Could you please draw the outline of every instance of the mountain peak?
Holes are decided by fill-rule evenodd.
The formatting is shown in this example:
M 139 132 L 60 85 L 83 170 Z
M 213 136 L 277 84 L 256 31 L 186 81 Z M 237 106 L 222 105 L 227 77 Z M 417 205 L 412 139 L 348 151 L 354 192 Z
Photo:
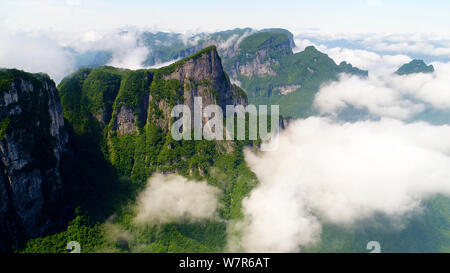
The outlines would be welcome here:
M 422 60 L 414 59 L 409 63 L 402 65 L 395 73 L 395 74 L 400 75 L 405 75 L 417 73 L 433 73 L 434 69 L 433 65 L 428 65 Z
M 294 37 L 293 33 L 292 33 L 288 30 L 280 28 L 266 28 L 268 29 L 263 29 L 259 31 L 262 32 L 266 32 L 277 33 L 285 35 L 289 38 L 290 42 L 291 49 L 295 47 Z
M 312 46 L 307 46 L 304 50 L 304 51 L 317 52 L 318 52 L 318 51 L 315 46 L 310 45 Z
M 63 108 L 69 113 L 75 113 L 80 107 L 81 100 L 75 101 L 73 99 L 77 93 L 90 99 L 88 108 L 92 110 L 92 115 L 100 124 L 102 128 L 109 126 L 112 132 L 116 133 L 120 136 L 138 132 L 150 120 L 166 131 L 171 117 L 167 114 L 173 106 L 183 103 L 193 110 L 194 97 L 202 97 L 204 107 L 213 104 L 222 106 L 224 110 L 227 105 L 247 104 L 246 94 L 231 84 L 229 77 L 223 69 L 221 59 L 215 46 L 205 48 L 190 56 L 168 66 L 157 69 L 121 70 L 117 68 L 103 67 L 88 71 L 79 76 L 76 84 L 71 83 L 71 78 L 64 79 L 61 83 L 59 88 L 62 95 Z M 163 118 L 155 113 L 166 113 Z
M 220 59 L 216 46 L 213 45 L 205 48 L 199 51 L 192 55 L 174 63 L 166 67 L 163 67 L 162 70 L 173 70 L 183 65 L 191 60 L 196 60 L 206 55 L 213 59 Z
M 214 45 L 207 47 L 203 49 L 192 55 L 191 56 L 184 59 L 185 61 L 191 59 L 195 59 L 205 54 L 213 54 L 218 55 L 217 49 L 218 48 Z

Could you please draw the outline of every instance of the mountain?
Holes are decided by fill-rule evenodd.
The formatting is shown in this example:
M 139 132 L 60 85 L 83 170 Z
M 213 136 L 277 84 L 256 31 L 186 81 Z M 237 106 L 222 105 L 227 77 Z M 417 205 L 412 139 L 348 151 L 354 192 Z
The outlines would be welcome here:
M 295 44 L 293 38 L 293 34 L 283 29 L 265 29 L 258 31 L 246 32 L 240 36 L 232 44 L 227 47 L 222 46 L 218 53 L 223 56 L 224 70 L 247 92 L 249 103 L 259 105 L 280 104 L 280 113 L 285 116 L 300 117 L 306 117 L 313 113 L 312 104 L 314 96 L 321 84 L 338 79 L 338 74 L 343 73 L 367 77 L 369 72 L 357 68 L 346 62 L 342 62 L 338 65 L 329 57 L 311 46 L 306 48 L 303 52 L 294 53 Z
M 216 45 L 220 56 L 224 58 L 233 54 L 233 48 L 235 43 L 242 37 L 254 31 L 249 28 L 237 29 L 222 31 L 211 33 L 201 33 L 189 36 L 177 33 L 159 32 L 154 33 L 150 32 L 143 32 L 139 38 L 143 45 L 149 49 L 149 53 L 143 63 L 144 66 L 152 66 L 157 64 L 187 57 L 194 54 L 204 48 L 209 46 Z
M 155 163 L 156 159 L 161 158 L 164 153 L 170 153 L 164 148 L 171 145 L 171 138 L 166 137 L 171 121 L 170 112 L 173 106 L 180 104 L 188 105 L 192 110 L 194 96 L 202 97 L 204 107 L 211 104 L 216 104 L 222 106 L 229 105 L 246 104 L 246 95 L 241 89 L 231 83 L 221 64 L 221 60 L 215 47 L 212 46 L 174 64 L 157 70 L 139 70 L 135 71 L 104 67 L 96 69 L 83 69 L 63 80 L 59 86 L 62 102 L 65 117 L 73 127 L 75 132 L 82 134 L 86 132 L 98 134 L 107 139 L 109 158 L 113 164 L 124 174 L 138 175 L 149 173 L 148 166 L 164 165 L 166 162 Z M 130 160 L 143 150 L 137 145 L 150 141 L 153 157 L 139 157 Z M 179 159 L 171 159 L 171 169 L 180 164 L 196 164 L 193 162 L 174 162 Z M 159 147 L 160 151 L 155 151 L 154 147 Z M 147 166 L 143 170 L 137 166 Z
M 0 251 L 5 251 L 29 238 L 43 235 L 61 225 L 63 205 L 61 206 L 62 183 L 59 170 L 61 159 L 68 140 L 68 136 L 64 123 L 59 95 L 54 82 L 45 74 L 31 74 L 16 70 L 0 70 L 0 214 Z
M 395 73 L 395 74 L 400 75 L 405 75 L 417 73 L 433 73 L 434 69 L 433 65 L 426 65 L 426 63 L 422 60 L 417 60 L 415 59 L 409 63 L 402 65 Z
M 293 54 L 289 35 L 277 32 L 261 32 L 246 37 L 240 44 L 238 52 L 234 57 L 227 61 L 225 65 L 236 80 L 240 82 L 243 89 L 247 91 L 249 98 L 249 103 L 260 105 L 276 104 L 280 105 L 280 113 L 285 116 L 300 117 L 306 117 L 313 114 L 312 103 L 315 95 L 321 85 L 330 81 L 337 80 L 340 73 L 346 73 L 364 77 L 368 76 L 368 72 L 356 68 L 343 61 L 339 66 L 329 57 L 312 46 L 307 47 L 304 51 Z
M 129 70 L 110 67 L 102 67 L 94 69 L 82 69 L 64 79 L 58 87 L 64 116 L 69 127 L 69 152 L 60 168 L 64 184 L 64 198 L 75 210 L 73 218 L 66 230 L 50 236 L 29 240 L 23 252 L 65 252 L 65 243 L 76 238 L 83 246 L 83 252 L 99 251 L 103 250 L 125 252 L 130 251 L 169 252 L 174 251 L 201 252 L 222 251 L 226 246 L 226 225 L 224 221 L 208 221 L 200 223 L 173 223 L 155 227 L 149 226 L 136 235 L 136 241 L 127 242 L 125 247 L 117 237 L 112 241 L 107 241 L 103 231 L 111 222 L 110 215 L 115 215 L 114 225 L 131 232 L 134 228 L 132 221 L 135 211 L 129 204 L 134 204 L 137 194 L 144 189 L 147 179 L 154 173 L 177 173 L 192 179 L 204 180 L 221 190 L 220 218 L 233 219 L 241 217 L 241 202 L 255 184 L 256 178 L 246 165 L 242 151 L 244 146 L 252 145 L 251 141 L 174 141 L 168 129 L 173 120 L 170 115 L 171 108 L 179 103 L 192 107 L 194 95 L 202 97 L 203 107 L 211 104 L 226 105 L 247 105 L 247 99 L 244 91 L 231 83 L 223 67 L 216 47 L 211 46 L 169 66 L 158 69 Z M 147 241 L 145 249 L 136 250 L 142 240 Z
M 346 73 L 366 77 L 368 72 L 357 68 L 346 62 L 342 62 L 338 65 L 330 58 L 313 47 L 309 47 L 301 52 L 294 53 L 295 44 L 293 34 L 287 30 L 274 28 L 258 30 L 248 28 L 236 29 L 211 33 L 201 33 L 189 36 L 177 33 L 161 32 L 152 33 L 147 31 L 139 34 L 138 43 L 148 48 L 149 52 L 143 63 L 144 66 L 150 66 L 187 57 L 206 47 L 214 45 L 222 59 L 224 69 L 234 82 L 238 83 L 248 94 L 249 102 L 256 105 L 279 104 L 282 116 L 305 117 L 313 114 L 312 101 L 321 84 L 338 79 L 337 74 Z M 99 61 L 103 59 L 107 63 L 108 52 L 88 52 L 77 57 L 78 63 L 85 63 L 85 67 L 98 67 Z M 92 64 L 86 64 L 86 60 L 90 60 Z
M 157 65 L 175 60 L 182 59 L 194 54 L 204 48 L 213 45 L 217 45 L 220 56 L 225 57 L 231 54 L 234 44 L 238 42 L 240 38 L 256 31 L 250 28 L 235 29 L 210 33 L 201 33 L 189 35 L 179 33 L 167 32 L 151 32 L 147 31 L 141 32 L 135 32 L 128 29 L 117 34 L 120 38 L 129 34 L 131 36 L 126 39 L 136 39 L 135 44 L 148 48 L 148 53 L 141 65 L 148 67 Z M 114 50 L 100 49 L 93 49 L 83 52 L 79 52 L 73 48 L 68 47 L 64 49 L 68 52 L 67 53 L 73 56 L 76 68 L 96 68 L 108 64 L 113 58 Z
M 66 243 L 76 240 L 82 245 L 82 252 L 223 252 L 227 248 L 228 225 L 242 218 L 242 201 L 259 182 L 247 165 L 243 153 L 243 147 L 255 148 L 258 142 L 246 141 L 174 141 L 168 129 L 173 120 L 170 116 L 170 109 L 176 104 L 184 104 L 192 107 L 192 98 L 197 95 L 202 96 L 204 105 L 219 104 L 247 105 L 247 97 L 243 90 L 232 84 L 222 65 L 219 49 L 212 46 L 162 69 L 129 70 L 111 67 L 81 69 L 63 80 L 58 87 L 61 105 L 53 82 L 46 75 L 30 74 L 15 70 L 4 70 L 0 73 L 1 109 L 0 145 L 2 174 L 0 178 L 1 210 L 0 218 L 2 251 L 10 251 L 13 245 L 19 252 L 67 252 Z M 379 230 L 370 222 L 359 223 L 352 229 L 329 225 L 324 226 L 321 244 L 303 250 L 315 252 L 366 252 L 365 246 L 368 240 L 379 240 L 383 246 L 383 251 L 418 252 L 448 251 L 448 198 L 438 197 L 425 201 L 424 215 L 411 216 L 410 223 L 405 229 L 392 231 Z M 156 173 L 176 173 L 193 180 L 202 180 L 218 189 L 220 198 L 217 219 L 193 223 L 185 221 L 139 227 L 134 224 L 136 196 L 145 189 L 147 178 Z M 289 54 L 289 39 L 280 36 L 279 49 L 299 62 L 311 69 L 321 69 L 323 75 L 332 75 L 342 69 L 352 69 L 345 63 L 338 66 L 311 46 L 298 54 Z M 18 154 L 28 162 L 25 167 L 16 169 Z M 5 147 L 16 147 L 16 153 L 5 153 Z M 317 84 L 320 80 L 310 76 L 310 85 Z M 20 205 L 26 202 L 26 215 L 23 208 L 15 205 L 18 199 Z M 24 188 L 27 182 L 33 181 L 32 187 Z M 71 218 L 62 225 L 59 222 Z M 26 223 L 19 218 L 28 219 Z M 283 125 L 290 121 L 286 118 Z

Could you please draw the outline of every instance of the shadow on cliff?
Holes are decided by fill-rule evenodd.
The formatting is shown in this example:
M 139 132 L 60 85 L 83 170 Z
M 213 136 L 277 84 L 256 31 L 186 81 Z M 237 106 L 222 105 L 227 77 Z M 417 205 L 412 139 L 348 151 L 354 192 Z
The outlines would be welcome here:
M 63 183 L 63 191 L 64 199 L 67 204 L 68 210 L 66 214 L 67 220 L 71 220 L 75 216 L 74 212 L 77 207 L 89 216 L 92 221 L 97 222 L 101 222 L 105 220 L 129 201 L 134 198 L 138 189 L 137 185 L 132 183 L 128 178 L 119 177 L 116 170 L 106 158 L 102 147 L 104 147 L 103 139 L 100 132 L 88 133 L 82 135 L 75 133 L 69 124 L 69 143 L 67 151 L 64 155 L 60 167 L 61 176 Z

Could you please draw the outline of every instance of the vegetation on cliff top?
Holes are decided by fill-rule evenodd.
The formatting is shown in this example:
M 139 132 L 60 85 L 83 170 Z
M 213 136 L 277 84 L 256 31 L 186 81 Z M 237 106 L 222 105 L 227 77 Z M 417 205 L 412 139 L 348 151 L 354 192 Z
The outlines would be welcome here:
M 395 72 L 395 74 L 402 75 L 406 75 L 416 73 L 433 73 L 434 69 L 433 65 L 426 65 L 426 63 L 422 60 L 412 60 L 411 62 L 403 65 Z

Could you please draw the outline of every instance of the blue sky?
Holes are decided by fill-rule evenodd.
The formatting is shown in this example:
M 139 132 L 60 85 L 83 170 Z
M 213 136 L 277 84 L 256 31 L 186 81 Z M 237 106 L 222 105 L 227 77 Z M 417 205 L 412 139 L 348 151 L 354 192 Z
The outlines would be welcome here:
M 0 23 L 10 28 L 23 30 L 36 29 L 48 29 L 62 31 L 85 31 L 93 29 L 108 29 L 129 25 L 181 31 L 204 30 L 210 31 L 248 26 L 256 28 L 273 27 L 281 27 L 296 31 L 312 28 L 319 28 L 326 32 L 448 32 L 450 28 L 450 20 L 448 14 L 450 10 L 450 0 L 431 0 L 427 1 L 411 0 L 349 0 L 345 1 L 327 0 L 306 1 L 292 0 L 279 0 L 275 1 L 261 0 L 229 0 L 225 1 L 199 0 L 184 1 L 180 0 L 156 0 L 152 1 L 136 0 L 58 0 L 2 0 L 0 4 Z

